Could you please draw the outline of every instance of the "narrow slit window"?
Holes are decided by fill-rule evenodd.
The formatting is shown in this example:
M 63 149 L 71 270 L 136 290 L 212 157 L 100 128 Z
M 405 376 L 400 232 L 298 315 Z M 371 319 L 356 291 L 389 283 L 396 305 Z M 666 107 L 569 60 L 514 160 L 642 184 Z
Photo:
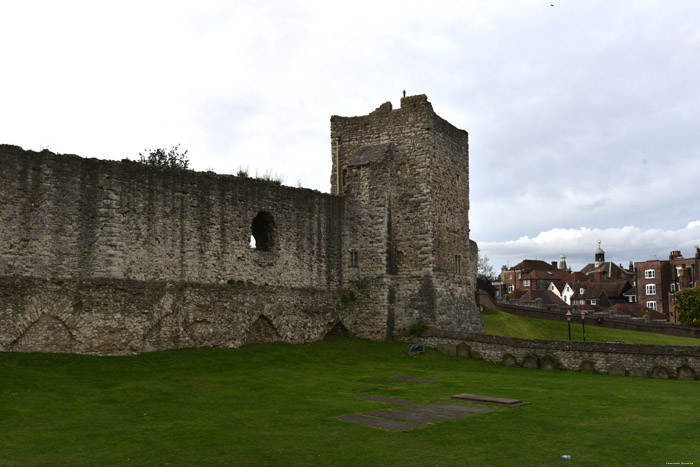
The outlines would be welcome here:
M 462 273 L 462 259 L 461 255 L 455 255 L 455 259 L 454 266 L 455 273 L 460 274 Z
M 349 266 L 352 267 L 358 267 L 358 252 L 356 251 L 350 251 L 349 254 Z

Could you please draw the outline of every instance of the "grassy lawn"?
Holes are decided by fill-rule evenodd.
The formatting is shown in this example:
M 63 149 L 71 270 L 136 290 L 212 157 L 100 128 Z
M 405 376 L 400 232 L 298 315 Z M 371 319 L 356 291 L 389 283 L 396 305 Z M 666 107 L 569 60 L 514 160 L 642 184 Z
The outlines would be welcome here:
M 0 466 L 65 465 L 302 465 L 403 466 L 444 465 L 531 466 L 567 463 L 582 465 L 664 465 L 668 462 L 700 462 L 700 381 L 662 380 L 522 369 L 450 357 L 433 351 L 411 358 L 404 353 L 405 344 L 341 339 L 303 345 L 272 344 L 252 345 L 239 349 L 193 349 L 159 352 L 127 357 L 97 357 L 76 355 L 0 353 Z M 533 404 L 515 408 L 498 408 L 498 412 L 444 422 L 408 432 L 392 432 L 340 421 L 332 417 L 389 407 L 382 403 L 357 399 L 362 396 L 378 395 L 412 399 L 418 402 L 440 401 L 460 392 L 523 399 Z M 438 380 L 431 384 L 392 379 L 399 374 Z M 560 459 L 561 454 L 571 454 L 571 462 Z
M 567 323 L 548 320 L 523 317 L 493 309 L 486 308 L 482 314 L 486 334 L 533 339 L 562 340 L 568 340 L 568 332 Z M 700 339 L 633 331 L 620 330 L 595 326 L 586 325 L 586 340 L 591 342 L 598 341 L 618 341 L 628 343 L 662 345 L 679 345 L 700 346 Z M 571 330 L 572 340 L 582 341 L 583 337 L 581 321 L 579 317 L 572 318 Z

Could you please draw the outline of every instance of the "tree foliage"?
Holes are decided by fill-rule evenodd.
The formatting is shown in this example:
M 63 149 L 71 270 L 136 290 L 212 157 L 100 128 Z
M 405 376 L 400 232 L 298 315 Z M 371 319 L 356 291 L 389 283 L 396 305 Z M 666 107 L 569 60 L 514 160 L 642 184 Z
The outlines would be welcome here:
M 145 164 L 154 166 L 174 168 L 187 169 L 189 165 L 189 161 L 187 157 L 187 150 L 181 153 L 179 151 L 179 144 L 168 150 L 162 148 L 151 150 L 147 149 L 145 150 L 146 154 L 139 153 L 139 162 Z
M 477 263 L 477 285 L 478 289 L 485 291 L 492 297 L 495 297 L 495 290 L 490 281 L 496 280 L 496 274 L 494 268 L 490 263 L 490 259 L 486 256 L 479 255 Z
M 490 259 L 485 255 L 478 255 L 477 272 L 477 277 L 482 279 L 491 280 L 496 280 L 496 273 L 493 267 L 490 263 Z
M 684 289 L 676 293 L 675 298 L 674 307 L 677 313 L 678 319 L 681 324 L 685 326 L 691 326 L 700 327 L 700 287 L 696 286 L 697 287 Z

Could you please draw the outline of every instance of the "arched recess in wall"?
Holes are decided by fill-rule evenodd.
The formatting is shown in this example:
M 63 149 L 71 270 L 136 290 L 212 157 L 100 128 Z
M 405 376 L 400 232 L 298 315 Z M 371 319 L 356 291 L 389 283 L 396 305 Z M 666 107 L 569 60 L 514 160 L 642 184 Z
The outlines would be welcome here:
M 340 338 L 351 337 L 349 332 L 342 322 L 338 321 L 329 329 L 324 336 L 323 339 Z
M 251 235 L 252 233 L 251 244 L 252 248 L 254 243 L 254 249 L 262 251 L 273 251 L 277 243 L 277 230 L 273 216 L 268 211 L 260 211 L 253 220 L 251 226 Z
M 282 340 L 273 323 L 265 315 L 260 315 L 252 324 L 245 337 L 244 344 L 266 343 L 273 342 L 277 342 Z
M 73 352 L 76 342 L 74 337 L 65 323 L 57 317 L 42 313 L 39 318 L 26 328 L 23 333 L 12 341 L 8 347 L 10 351 L 31 352 Z

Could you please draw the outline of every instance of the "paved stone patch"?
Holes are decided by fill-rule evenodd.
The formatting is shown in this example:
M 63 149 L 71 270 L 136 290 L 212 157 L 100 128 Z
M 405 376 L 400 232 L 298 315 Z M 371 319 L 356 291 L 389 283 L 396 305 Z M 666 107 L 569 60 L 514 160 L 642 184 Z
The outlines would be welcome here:
M 477 413 L 471 413 L 443 410 L 438 408 L 434 408 L 422 406 L 404 406 L 396 409 L 396 411 L 406 412 L 438 417 L 444 419 L 461 419 L 477 415 Z
M 416 401 L 405 399 L 392 398 L 380 396 L 367 396 L 365 397 L 360 397 L 359 400 L 367 400 L 397 404 L 408 404 L 413 403 Z
M 436 380 L 419 378 L 409 376 L 399 375 L 400 376 L 395 376 L 392 378 L 406 381 L 419 382 L 423 382 L 427 383 L 436 382 Z
M 512 407 L 530 404 L 530 402 L 526 402 L 521 400 L 495 397 L 478 395 L 468 394 L 461 394 L 457 395 L 453 395 L 451 399 L 466 400 L 476 403 L 490 405 L 496 405 L 508 407 Z
M 393 420 L 389 420 L 380 418 L 375 418 L 358 414 L 353 415 L 349 415 L 334 417 L 339 420 L 351 422 L 390 430 L 401 431 L 406 431 L 422 427 L 422 425 L 409 424 Z
M 445 403 L 436 402 L 432 403 L 423 404 L 427 407 L 433 407 L 448 410 L 464 412 L 469 412 L 479 414 L 493 412 L 497 412 L 497 410 L 485 408 L 453 404 Z
M 376 411 L 363 412 L 362 415 L 367 415 L 376 417 L 380 417 L 398 420 L 428 424 L 434 424 L 445 420 L 445 418 L 431 415 L 407 412 L 400 410 L 374 410 Z

